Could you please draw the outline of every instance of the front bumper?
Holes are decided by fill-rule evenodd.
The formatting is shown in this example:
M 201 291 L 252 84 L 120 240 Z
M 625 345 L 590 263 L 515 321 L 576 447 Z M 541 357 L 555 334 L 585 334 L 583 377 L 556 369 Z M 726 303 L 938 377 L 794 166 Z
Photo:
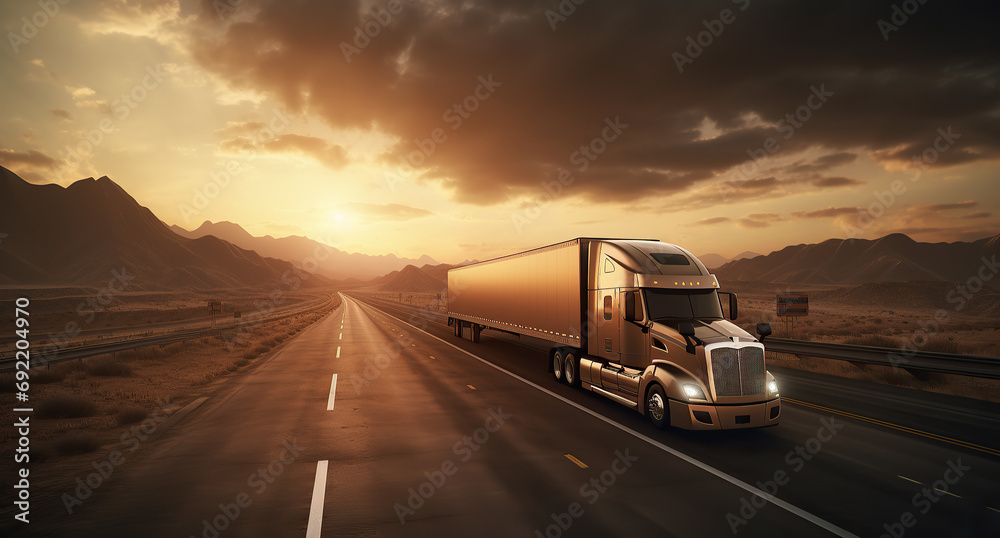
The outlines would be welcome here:
M 719 406 L 708 404 L 696 404 L 675 400 L 669 400 L 670 425 L 678 428 L 694 430 L 709 430 L 755 428 L 777 425 L 780 419 L 780 397 L 766 402 L 744 405 L 727 405 Z

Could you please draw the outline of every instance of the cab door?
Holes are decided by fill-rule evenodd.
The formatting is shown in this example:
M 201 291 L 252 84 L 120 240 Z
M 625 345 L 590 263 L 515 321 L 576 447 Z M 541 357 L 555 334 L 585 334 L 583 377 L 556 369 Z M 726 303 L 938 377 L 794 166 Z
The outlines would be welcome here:
M 641 294 L 637 288 L 623 288 L 619 290 L 619 298 L 618 302 L 621 307 L 619 319 L 620 335 L 619 346 L 621 363 L 632 368 L 645 369 L 649 362 L 649 333 L 644 331 L 645 317 Z M 627 319 L 631 313 L 632 319 Z
M 602 289 L 597 292 L 597 299 L 599 307 L 597 311 L 598 315 L 597 325 L 598 340 L 595 347 L 596 354 L 603 359 L 617 364 L 620 360 L 619 342 L 620 325 L 620 318 L 618 300 L 618 292 L 614 289 Z

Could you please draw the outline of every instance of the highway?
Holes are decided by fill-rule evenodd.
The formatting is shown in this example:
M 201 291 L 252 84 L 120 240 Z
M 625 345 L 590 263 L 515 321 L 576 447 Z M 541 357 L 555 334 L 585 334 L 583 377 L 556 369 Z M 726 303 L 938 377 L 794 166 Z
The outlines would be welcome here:
M 338 309 L 218 389 L 157 438 L 93 452 L 94 463 L 66 475 L 59 487 L 35 492 L 30 534 L 50 536 L 523 536 L 908 536 L 1000 536 L 1000 452 L 1000 406 L 784 371 L 776 372 L 785 402 L 780 426 L 763 430 L 704 433 L 654 429 L 643 417 L 604 398 L 556 383 L 547 372 L 543 345 L 486 332 L 478 345 L 454 337 L 440 315 L 398 305 L 370 304 L 349 296 Z M 65 505 L 79 484 L 118 448 L 124 455 L 107 478 L 68 514 Z M 772 502 L 754 496 L 761 488 Z

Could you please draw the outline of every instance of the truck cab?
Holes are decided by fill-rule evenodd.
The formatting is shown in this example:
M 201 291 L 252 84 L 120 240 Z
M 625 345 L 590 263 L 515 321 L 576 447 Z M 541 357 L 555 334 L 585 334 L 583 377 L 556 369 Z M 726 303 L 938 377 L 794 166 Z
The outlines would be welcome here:
M 777 425 L 780 415 L 780 401 L 774 377 L 765 369 L 764 345 L 725 317 L 717 280 L 693 254 L 678 246 L 656 241 L 606 240 L 590 243 L 587 294 L 588 315 L 581 340 L 586 349 L 558 348 L 551 352 L 555 377 L 598 393 L 647 415 L 656 426 L 671 425 L 687 429 L 733 429 Z M 736 295 L 728 294 L 730 319 L 737 318 Z

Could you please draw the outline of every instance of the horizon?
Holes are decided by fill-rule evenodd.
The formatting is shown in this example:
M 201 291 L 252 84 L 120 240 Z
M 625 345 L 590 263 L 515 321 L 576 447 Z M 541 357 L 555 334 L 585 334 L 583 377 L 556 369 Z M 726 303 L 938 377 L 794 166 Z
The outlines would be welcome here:
M 472 18 L 430 3 L 404 6 L 386 22 L 378 3 L 324 5 L 297 11 L 278 3 L 243 1 L 222 10 L 207 3 L 165 0 L 151 4 L 120 2 L 61 5 L 42 27 L 24 29 L 37 6 L 4 4 L 7 61 L 0 66 L 8 82 L 0 125 L 0 163 L 30 182 L 67 185 L 83 177 L 111 177 L 164 221 L 189 229 L 204 221 L 234 221 L 254 236 L 305 236 L 349 252 L 440 260 L 487 259 L 579 236 L 654 237 L 702 253 L 772 252 L 785 246 L 841 238 L 871 239 L 899 232 L 921 242 L 971 241 L 1000 231 L 1000 208 L 992 186 L 1000 144 L 997 138 L 996 53 L 983 16 L 942 28 L 935 21 L 944 6 L 923 6 L 896 30 L 877 24 L 892 12 L 871 4 L 843 5 L 835 16 L 817 7 L 722 2 L 715 6 L 659 6 L 637 12 L 623 6 L 578 5 L 570 16 L 551 17 L 545 6 L 504 7 L 490 3 L 466 7 Z M 801 36 L 809 58 L 779 47 L 774 15 L 790 11 L 815 35 Z M 832 15 L 858 31 L 847 33 L 821 22 Z M 358 32 L 374 21 L 381 27 L 374 37 Z M 644 35 L 643 47 L 618 37 Z M 518 53 L 530 53 L 537 62 L 523 65 Z
M 744 255 L 766 256 L 792 246 L 814 245 L 829 241 L 846 241 L 862 238 L 840 237 L 829 237 L 817 241 L 789 244 L 764 252 L 745 250 L 729 256 L 713 251 L 709 252 L 693 253 L 700 258 L 710 256 L 719 256 L 725 259 L 726 263 L 749 257 Z M 330 245 L 307 235 L 292 234 L 288 235 L 254 235 L 250 232 L 240 223 L 225 220 L 217 221 L 205 220 L 195 225 L 185 226 L 178 224 L 172 224 L 158 218 L 163 224 L 169 228 L 176 226 L 190 233 L 195 231 L 206 225 L 233 225 L 255 238 L 269 237 L 273 239 L 280 239 L 296 237 L 308 239 L 336 248 L 336 245 Z M 443 261 L 435 256 L 425 253 L 414 256 L 407 256 L 394 252 L 384 252 L 380 253 L 362 253 L 371 256 L 394 256 L 400 259 L 405 259 L 418 262 L 425 257 L 431 258 L 436 264 L 457 265 L 467 262 L 476 263 L 507 255 L 503 254 L 489 258 L 464 258 L 460 260 Z M 63 188 L 67 188 L 76 182 L 101 179 L 107 179 L 119 187 L 122 188 L 115 180 L 105 175 L 96 178 L 92 176 L 79 179 L 67 185 L 60 185 L 56 183 L 50 183 L 46 185 L 57 185 Z M 901 235 L 912 241 L 920 243 L 935 243 L 928 241 L 920 241 L 905 233 L 899 232 L 892 232 L 881 237 L 867 238 L 867 240 L 880 240 L 892 235 Z M 940 243 L 970 243 L 985 239 L 996 237 L 1000 233 L 966 240 L 937 242 Z M 570 240 L 580 237 L 594 237 L 592 236 L 577 236 L 563 239 L 550 244 L 529 246 L 526 250 L 537 248 Z M 151 209 L 139 200 L 135 200 L 138 205 Z M 344 251 L 350 255 L 355 252 Z M 386 275 L 379 275 L 374 278 L 379 278 Z M 417 267 L 414 263 L 407 265 Z M 22 178 L 26 183 L 32 183 Z

